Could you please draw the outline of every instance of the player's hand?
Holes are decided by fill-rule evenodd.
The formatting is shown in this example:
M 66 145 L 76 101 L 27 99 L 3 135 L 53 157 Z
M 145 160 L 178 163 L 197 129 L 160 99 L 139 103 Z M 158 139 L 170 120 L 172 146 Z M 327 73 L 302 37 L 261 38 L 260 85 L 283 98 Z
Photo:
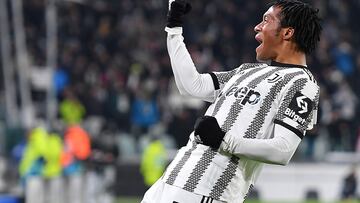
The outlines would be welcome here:
M 225 135 L 225 132 L 223 132 L 218 123 L 215 117 L 209 116 L 205 116 L 198 118 L 195 124 L 194 128 L 195 140 L 199 143 L 210 147 L 216 150 L 218 150 L 223 139 Z
M 169 9 L 167 17 L 167 27 L 171 28 L 176 27 L 182 27 L 183 23 L 183 16 L 188 13 L 189 13 L 191 9 L 191 5 L 185 0 L 169 0 Z

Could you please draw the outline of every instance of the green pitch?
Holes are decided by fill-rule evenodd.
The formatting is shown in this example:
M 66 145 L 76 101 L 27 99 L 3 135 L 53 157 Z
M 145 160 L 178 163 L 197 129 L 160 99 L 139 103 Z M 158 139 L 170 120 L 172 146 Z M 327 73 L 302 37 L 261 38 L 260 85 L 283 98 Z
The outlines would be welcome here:
M 116 203 L 140 203 L 141 198 L 119 198 Z M 249 201 L 245 201 L 245 203 L 275 203 L 275 202 L 265 202 L 253 200 L 247 200 Z M 321 202 L 313 201 L 308 201 L 304 202 L 292 202 L 293 203 L 319 203 Z M 355 203 L 355 201 L 349 201 L 346 203 Z M 277 202 L 276 203 L 280 203 L 281 202 Z M 290 203 L 290 202 L 286 202 L 286 203 Z

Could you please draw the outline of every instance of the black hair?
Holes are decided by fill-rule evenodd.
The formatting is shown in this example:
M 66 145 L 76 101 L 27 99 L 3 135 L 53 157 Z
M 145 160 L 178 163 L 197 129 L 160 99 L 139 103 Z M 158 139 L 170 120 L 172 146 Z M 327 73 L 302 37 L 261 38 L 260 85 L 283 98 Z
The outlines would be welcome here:
M 281 8 L 280 15 L 280 24 L 281 28 L 291 27 L 295 30 L 294 35 L 294 40 L 299 50 L 307 54 L 315 50 L 317 44 L 320 40 L 321 30 L 322 32 L 321 20 L 318 15 L 319 10 L 314 8 L 308 4 L 297 0 L 278 0 L 273 2 L 268 6 L 273 6 Z

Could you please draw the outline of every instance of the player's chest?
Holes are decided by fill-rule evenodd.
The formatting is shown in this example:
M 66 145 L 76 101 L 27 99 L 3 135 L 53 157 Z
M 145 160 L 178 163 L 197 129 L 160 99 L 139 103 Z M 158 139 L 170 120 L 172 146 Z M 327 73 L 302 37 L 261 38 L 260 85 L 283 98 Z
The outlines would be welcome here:
M 276 88 L 280 83 L 283 77 L 283 73 L 274 71 L 273 74 L 271 71 L 269 74 L 257 75 L 252 75 L 244 78 L 244 72 L 242 75 L 241 73 L 236 75 L 229 80 L 219 94 L 217 100 L 223 100 L 230 103 L 236 102 L 240 105 L 247 105 L 254 106 L 259 105 L 264 98 L 269 94 L 270 90 Z

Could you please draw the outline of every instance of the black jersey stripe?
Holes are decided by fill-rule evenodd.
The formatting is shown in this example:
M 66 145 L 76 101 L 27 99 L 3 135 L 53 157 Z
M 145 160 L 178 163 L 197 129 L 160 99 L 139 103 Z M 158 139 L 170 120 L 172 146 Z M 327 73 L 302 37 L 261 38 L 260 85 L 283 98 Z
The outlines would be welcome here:
M 219 112 L 220 108 L 224 102 L 226 98 L 225 96 L 221 96 L 220 98 L 216 103 L 213 111 L 212 116 L 214 116 Z
M 265 123 L 265 119 L 268 114 L 269 113 L 273 103 L 275 100 L 277 96 L 283 89 L 294 77 L 304 73 L 301 71 L 291 73 L 287 74 L 283 77 L 283 80 L 279 80 L 279 82 L 271 87 L 268 94 L 265 97 L 258 112 L 256 114 L 254 118 L 244 134 L 244 138 L 250 138 L 254 139 L 264 124 Z
M 320 93 L 320 87 L 318 87 L 318 90 L 314 100 L 315 101 L 314 110 L 318 110 L 319 105 Z
M 309 79 L 303 78 L 299 78 L 301 79 L 297 79 L 289 89 L 287 93 L 284 98 L 284 102 L 282 102 L 282 103 L 277 114 L 276 113 L 275 119 L 279 120 L 283 120 L 285 117 L 285 111 L 286 109 L 289 105 L 296 92 L 301 91 L 308 80 Z
M 170 174 L 166 181 L 167 184 L 172 185 L 173 185 L 180 171 L 183 167 L 190 157 L 192 153 L 196 148 L 197 144 L 195 141 L 193 141 L 192 146 L 192 148 L 191 148 L 185 152 L 183 156 L 177 164 L 173 169 Z
M 190 176 L 185 184 L 183 188 L 184 189 L 190 192 L 194 192 L 194 190 L 198 184 L 201 178 L 205 173 L 206 170 L 212 161 L 212 160 L 215 156 L 217 152 L 217 151 L 214 150 L 210 148 L 204 152 L 204 154 L 197 163 L 195 167 L 191 173 Z
M 235 175 L 237 166 L 238 166 L 239 162 L 239 158 L 234 156 L 233 156 L 229 162 L 225 170 L 216 183 L 212 189 L 209 195 L 211 197 L 214 199 L 219 200 L 221 196 L 226 188 L 226 187 Z
M 244 198 L 244 200 L 247 199 L 247 198 L 252 191 L 254 187 L 254 186 L 252 183 L 249 187 L 248 191 Z

